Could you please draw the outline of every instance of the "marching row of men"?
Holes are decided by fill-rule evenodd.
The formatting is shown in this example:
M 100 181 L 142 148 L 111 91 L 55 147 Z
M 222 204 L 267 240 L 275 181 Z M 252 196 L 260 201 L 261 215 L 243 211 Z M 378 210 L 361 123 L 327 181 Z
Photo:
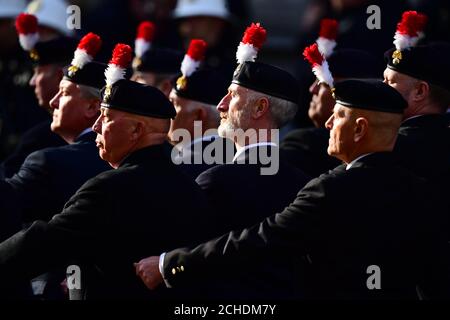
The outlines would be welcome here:
M 304 52 L 318 79 L 309 88 L 313 96 L 308 114 L 317 128 L 294 129 L 279 143 L 266 132 L 279 129 L 296 116 L 299 90 L 297 80 L 286 71 L 257 60 L 267 33 L 259 24 L 252 24 L 246 31 L 237 51 L 238 64 L 232 77 L 202 65 L 207 43 L 194 39 L 185 55 L 163 48 L 150 48 L 153 24 L 146 22 L 139 27 L 131 80 L 132 51 L 128 45 L 117 44 L 108 65 L 94 60 L 102 42 L 99 36 L 89 32 L 77 45 L 68 37 L 39 42 L 36 36 L 36 18 L 23 13 L 16 19 L 20 39 L 36 66 L 33 81 L 41 106 L 52 110 L 52 119 L 36 128 L 3 165 L 5 178 L 0 181 L 1 230 L 0 259 L 0 296 L 4 298 L 62 298 L 61 284 L 68 264 L 81 266 L 81 287 L 71 288 L 71 299 L 201 298 L 206 299 L 393 298 L 448 298 L 450 289 L 448 219 L 449 133 L 446 111 L 450 103 L 449 44 L 399 45 L 387 52 L 384 75 L 378 74 L 374 58 L 368 53 L 352 49 L 326 50 L 315 43 Z M 209 146 L 220 152 L 217 163 L 194 163 L 199 151 L 204 155 Z M 261 174 L 266 166 L 262 154 L 277 162 L 275 174 Z M 378 266 L 382 282 L 370 286 L 368 270 Z M 61 70 L 56 96 L 48 97 L 46 88 Z M 192 139 L 173 146 L 180 128 L 188 131 Z M 402 20 L 419 18 L 417 13 L 406 12 Z M 400 37 L 418 38 L 418 32 L 400 33 Z M 194 135 L 197 120 L 202 124 L 200 138 Z

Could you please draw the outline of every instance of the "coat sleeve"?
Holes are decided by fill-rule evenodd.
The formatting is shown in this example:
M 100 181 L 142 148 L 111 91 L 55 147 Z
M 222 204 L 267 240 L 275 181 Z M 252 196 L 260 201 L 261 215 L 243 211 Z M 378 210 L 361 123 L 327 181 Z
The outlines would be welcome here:
M 188 283 L 193 282 L 204 273 L 213 272 L 220 272 L 228 267 L 242 263 L 254 263 L 255 259 L 261 258 L 266 259 L 270 251 L 284 251 L 301 255 L 308 253 L 317 236 L 317 227 L 320 222 L 321 216 L 327 209 L 326 192 L 326 184 L 323 178 L 317 178 L 308 183 L 297 195 L 296 199 L 283 211 L 267 218 L 261 222 L 247 229 L 232 231 L 213 240 L 204 243 L 194 248 L 183 248 L 170 251 L 165 255 L 163 267 L 164 278 L 169 286 L 174 287 Z
M 113 208 L 106 184 L 95 178 L 88 181 L 69 201 L 61 213 L 54 216 L 49 222 L 41 221 L 36 221 L 27 229 L 22 230 L 0 244 L 0 288 L 13 287 L 16 282 L 25 279 L 29 279 L 42 273 L 53 267 L 64 265 L 70 259 L 78 259 L 95 255 L 96 245 L 104 235 L 109 223 L 105 213 Z

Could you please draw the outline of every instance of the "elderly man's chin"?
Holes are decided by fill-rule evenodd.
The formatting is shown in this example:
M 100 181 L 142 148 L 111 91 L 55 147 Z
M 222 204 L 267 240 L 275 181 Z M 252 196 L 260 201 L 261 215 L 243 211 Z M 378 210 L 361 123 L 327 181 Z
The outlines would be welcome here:
M 220 124 L 218 128 L 218 135 L 223 138 L 228 138 L 232 137 L 234 133 L 234 129 L 232 125 L 227 121 L 225 121 Z

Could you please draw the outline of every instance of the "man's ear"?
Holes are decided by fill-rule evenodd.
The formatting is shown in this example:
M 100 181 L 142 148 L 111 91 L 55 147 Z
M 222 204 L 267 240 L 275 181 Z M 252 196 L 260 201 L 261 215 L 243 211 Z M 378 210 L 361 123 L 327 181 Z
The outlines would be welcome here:
M 100 110 L 100 100 L 96 99 L 90 99 L 89 102 L 89 104 L 85 112 L 86 112 L 86 117 L 89 118 L 94 118 L 98 117 Z
M 262 97 L 258 99 L 257 99 L 253 108 L 253 113 L 252 115 L 254 119 L 256 119 L 260 118 L 266 114 L 268 112 L 269 108 L 269 100 L 266 98 L 268 97 Z
M 132 126 L 131 140 L 134 141 L 138 140 L 143 134 L 144 132 L 144 124 L 140 121 L 134 121 L 133 125 L 132 123 L 133 128 Z
M 369 124 L 366 118 L 360 117 L 358 118 L 357 118 L 355 122 L 354 135 L 354 142 L 358 142 L 362 140 L 365 135 L 367 135 L 368 129 Z
M 422 101 L 428 97 L 429 95 L 430 87 L 428 83 L 424 81 L 418 81 L 418 83 L 416 83 L 414 92 L 413 101 L 418 102 Z

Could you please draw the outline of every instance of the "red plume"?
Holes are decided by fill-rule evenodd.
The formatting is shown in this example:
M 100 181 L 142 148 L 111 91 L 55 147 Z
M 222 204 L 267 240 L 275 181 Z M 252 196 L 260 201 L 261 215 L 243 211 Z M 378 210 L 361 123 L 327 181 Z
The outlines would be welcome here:
M 338 26 L 338 22 L 336 21 L 338 20 L 325 18 L 321 20 L 320 27 L 319 37 L 321 37 L 332 40 L 335 40 L 337 36 Z
M 207 45 L 205 41 L 200 39 L 192 39 L 190 43 L 187 53 L 188 56 L 197 61 L 205 59 L 204 58 Z
M 152 41 L 154 37 L 155 29 L 154 23 L 153 23 L 149 21 L 145 21 L 141 23 L 140 24 L 137 29 L 137 34 L 136 39 L 143 39 L 148 42 L 150 42 Z
M 246 29 L 242 39 L 242 43 L 247 44 L 251 44 L 256 48 L 259 50 L 262 46 L 266 39 L 266 31 L 261 25 L 260 27 L 260 23 L 252 23 L 251 26 L 250 26 Z
M 80 41 L 77 48 L 86 51 L 86 53 L 92 57 L 93 57 L 97 54 L 101 47 L 102 43 L 102 42 L 101 38 L 97 35 L 91 32 L 87 34 L 80 40 Z
M 16 19 L 15 23 L 16 29 L 19 34 L 32 34 L 37 32 L 38 28 L 38 21 L 36 17 L 34 15 L 25 13 L 20 13 Z
M 427 18 L 425 15 L 417 13 L 416 11 L 407 11 L 402 14 L 402 19 L 397 25 L 397 31 L 398 33 L 407 35 L 412 37 L 416 37 L 418 32 L 423 30 L 424 27 L 427 20 Z
M 110 59 L 109 64 L 113 64 L 124 69 L 128 67 L 132 59 L 132 50 L 130 46 L 128 45 L 119 43 L 115 46 L 111 60 Z
M 305 48 L 303 52 L 303 55 L 309 62 L 313 67 L 318 65 L 322 65 L 324 59 L 323 55 L 319 52 L 318 45 L 315 43 Z

